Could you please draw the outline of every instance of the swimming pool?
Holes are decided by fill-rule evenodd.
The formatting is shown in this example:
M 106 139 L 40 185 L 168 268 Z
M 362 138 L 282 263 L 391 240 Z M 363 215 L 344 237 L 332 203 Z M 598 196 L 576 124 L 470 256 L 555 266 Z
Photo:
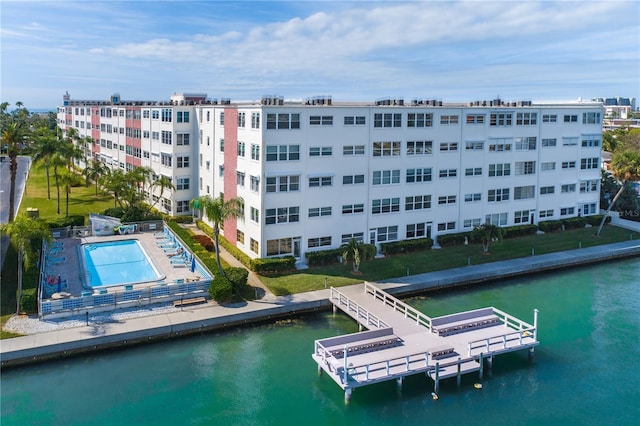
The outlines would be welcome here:
M 158 271 L 137 239 L 84 244 L 81 247 L 81 253 L 86 269 L 86 278 L 85 287 L 103 287 L 156 281 L 164 277 Z

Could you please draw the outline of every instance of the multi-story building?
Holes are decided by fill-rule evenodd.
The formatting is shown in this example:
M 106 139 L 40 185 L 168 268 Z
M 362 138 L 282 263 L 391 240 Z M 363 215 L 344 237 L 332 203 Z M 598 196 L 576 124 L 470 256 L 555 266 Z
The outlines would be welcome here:
M 226 222 L 223 236 L 251 257 L 292 255 L 304 262 L 305 252 L 337 247 L 353 238 L 377 245 L 384 242 L 467 231 L 484 222 L 508 226 L 598 213 L 603 105 L 586 102 L 546 104 L 495 101 L 449 104 L 436 101 L 389 99 L 368 103 L 335 103 L 328 97 L 286 102 L 280 97 L 267 97 L 255 102 L 210 101 L 204 96 L 175 95 L 170 103 L 128 106 L 120 101 L 103 106 L 84 105 L 85 119 L 80 119 L 82 106 L 70 101 L 58 111 L 62 126 L 81 128 L 82 121 L 90 123 L 97 150 L 94 155 L 114 167 L 127 168 L 146 165 L 174 180 L 189 178 L 188 189 L 178 189 L 162 203 L 168 213 L 188 214 L 188 200 L 197 195 L 241 197 L 244 202 L 245 220 Z M 102 128 L 115 113 L 126 116 L 131 109 L 132 121 L 113 121 L 111 132 Z M 129 146 L 142 150 L 141 158 L 128 154 Z M 138 126 L 141 132 L 130 139 L 125 136 Z M 111 110 L 111 117 L 102 117 L 102 108 Z M 108 140 L 119 145 L 109 148 Z

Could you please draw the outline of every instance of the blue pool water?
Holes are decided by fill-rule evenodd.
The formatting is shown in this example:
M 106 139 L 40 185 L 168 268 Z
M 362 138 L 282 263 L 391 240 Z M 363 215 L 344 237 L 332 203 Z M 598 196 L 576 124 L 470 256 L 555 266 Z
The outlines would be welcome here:
M 120 285 L 154 281 L 162 278 L 151 262 L 138 240 L 130 240 L 114 241 L 108 242 L 84 244 L 81 249 L 89 279 L 87 284 L 91 287 L 99 287 Z

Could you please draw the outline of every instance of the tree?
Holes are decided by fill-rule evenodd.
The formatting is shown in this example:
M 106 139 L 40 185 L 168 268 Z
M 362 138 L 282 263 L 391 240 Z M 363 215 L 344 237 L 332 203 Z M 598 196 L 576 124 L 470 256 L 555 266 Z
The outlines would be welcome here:
M 82 172 L 86 179 L 86 185 L 88 186 L 90 179 L 95 183 L 95 195 L 98 196 L 98 188 L 99 182 L 104 175 L 108 173 L 108 168 L 103 163 L 98 160 L 94 159 Z
M 51 160 L 57 149 L 57 140 L 55 134 L 46 128 L 37 128 L 35 136 L 35 143 L 32 155 L 32 161 L 37 164 L 38 163 L 42 164 L 45 168 L 47 184 L 47 197 L 50 201 L 50 172 Z
M 17 156 L 23 139 L 21 128 L 17 122 L 13 122 L 3 129 L 2 136 L 2 142 L 7 145 L 7 150 L 10 161 L 10 187 L 9 210 L 8 222 L 12 222 L 15 214 L 15 184 L 18 165 L 17 162 Z
M 214 239 L 216 251 L 216 259 L 219 271 L 224 277 L 225 274 L 221 264 L 219 252 L 219 235 L 221 227 L 226 220 L 238 219 L 243 220 L 244 216 L 244 202 L 242 198 L 232 198 L 225 201 L 222 195 L 218 198 L 214 199 L 209 196 L 198 197 L 191 200 L 190 207 L 204 212 L 205 215 L 212 224 L 214 235 Z
M 634 182 L 640 180 L 640 151 L 632 150 L 625 150 L 614 154 L 611 164 L 611 170 L 613 175 L 621 184 L 620 188 L 609 205 L 607 210 L 602 219 L 595 235 L 599 236 L 601 232 L 607 217 L 618 199 L 623 192 L 627 183 Z
M 352 237 L 349 242 L 341 246 L 342 252 L 343 262 L 352 262 L 353 272 L 355 273 L 359 272 L 359 267 L 361 262 L 362 248 L 362 241 L 357 241 Z
M 35 254 L 32 244 L 33 239 L 38 241 L 43 239 L 48 242 L 52 241 L 52 236 L 46 224 L 42 221 L 30 218 L 23 214 L 19 214 L 12 223 L 0 225 L 0 230 L 9 236 L 18 253 L 18 270 L 17 307 L 17 313 L 20 313 L 20 308 L 22 292 L 22 276 L 23 268 L 28 268 Z
M 70 189 L 72 185 L 76 182 L 76 176 L 74 173 L 64 169 L 60 175 L 59 180 L 63 186 L 65 190 L 66 197 L 65 212 L 65 216 L 68 217 L 69 213 L 69 199 Z
M 114 195 L 114 208 L 121 204 L 120 197 L 123 193 L 127 191 L 128 183 L 124 173 L 119 169 L 111 169 L 105 176 L 104 181 L 104 185 L 106 189 Z
M 472 241 L 481 242 L 483 247 L 483 253 L 488 253 L 489 247 L 490 242 L 496 240 L 500 242 L 502 241 L 503 234 L 503 230 L 499 227 L 495 225 L 489 223 L 485 223 L 475 227 L 471 233 L 471 237 Z
M 160 175 L 160 177 L 154 181 L 151 185 L 151 189 L 156 188 L 160 188 L 160 193 L 157 199 L 153 203 L 150 207 L 154 207 L 157 202 L 161 199 L 166 189 L 170 189 L 172 191 L 176 190 L 174 185 L 173 185 L 171 180 L 168 176 Z
M 57 191 L 57 214 L 60 214 L 60 169 L 63 169 L 67 164 L 67 160 L 62 156 L 60 152 L 55 152 L 51 158 L 51 165 L 53 169 L 54 180 Z

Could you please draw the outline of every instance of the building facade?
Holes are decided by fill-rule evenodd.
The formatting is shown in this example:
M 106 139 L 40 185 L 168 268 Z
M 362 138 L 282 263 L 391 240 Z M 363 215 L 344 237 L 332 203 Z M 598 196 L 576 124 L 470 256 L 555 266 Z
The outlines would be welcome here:
M 603 106 L 596 102 L 541 104 L 495 100 L 465 104 L 444 104 L 438 101 L 387 99 L 369 103 L 335 103 L 328 97 L 286 102 L 280 97 L 266 97 L 250 103 L 206 99 L 206 95 L 176 95 L 166 104 L 141 103 L 137 105 L 91 105 L 77 105 L 74 100 L 58 110 L 60 126 L 80 128 L 95 140 L 93 157 L 124 170 L 143 165 L 171 178 L 177 190 L 162 199 L 162 208 L 170 214 L 189 214 L 188 200 L 198 195 L 241 197 L 244 202 L 244 220 L 225 222 L 224 237 L 252 258 L 291 255 L 303 262 L 307 252 L 338 247 L 353 238 L 377 245 L 386 242 L 467 231 L 482 223 L 510 226 L 598 213 Z M 111 117 L 103 116 L 102 108 L 111 110 Z

